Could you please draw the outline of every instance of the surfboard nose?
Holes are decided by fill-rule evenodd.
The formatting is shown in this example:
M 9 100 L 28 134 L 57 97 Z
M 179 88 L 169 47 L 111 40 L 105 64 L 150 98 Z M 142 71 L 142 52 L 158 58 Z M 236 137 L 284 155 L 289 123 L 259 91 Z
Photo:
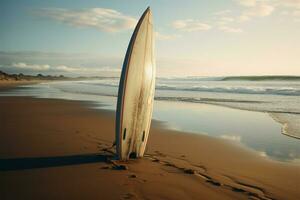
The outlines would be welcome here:
M 152 13 L 150 7 L 148 7 L 144 12 L 144 16 L 143 20 L 147 20 L 150 25 L 154 24 L 153 23 L 152 17 Z
M 144 12 L 142 16 L 144 16 L 146 17 L 147 15 L 151 17 L 152 15 L 152 13 L 149 5 L 146 10 Z M 143 18 L 144 17 L 142 17 L 142 18 Z
M 145 11 L 151 12 L 150 6 L 149 5 Z

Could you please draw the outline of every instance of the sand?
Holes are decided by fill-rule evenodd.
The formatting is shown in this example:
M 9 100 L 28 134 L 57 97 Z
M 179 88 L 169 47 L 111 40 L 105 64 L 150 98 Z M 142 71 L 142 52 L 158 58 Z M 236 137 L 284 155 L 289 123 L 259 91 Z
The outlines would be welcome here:
M 42 82 L 46 82 L 47 81 L 33 80 L 17 80 L 19 81 L 11 80 L 0 80 L 0 91 L 3 90 L 1 91 L 5 90 L 10 89 L 17 86 L 24 85 L 28 85 Z
M 260 156 L 250 150 L 234 144 L 222 139 L 218 139 L 203 135 L 196 135 L 164 129 L 160 122 L 154 122 L 151 129 L 148 147 L 144 158 L 127 162 L 119 162 L 114 160 L 114 148 L 111 148 L 114 140 L 114 112 L 90 109 L 89 102 L 81 102 L 47 99 L 37 99 L 26 97 L 0 97 L 0 199 L 4 200 L 9 199 L 181 199 L 300 199 L 300 167 L 295 165 L 276 162 Z

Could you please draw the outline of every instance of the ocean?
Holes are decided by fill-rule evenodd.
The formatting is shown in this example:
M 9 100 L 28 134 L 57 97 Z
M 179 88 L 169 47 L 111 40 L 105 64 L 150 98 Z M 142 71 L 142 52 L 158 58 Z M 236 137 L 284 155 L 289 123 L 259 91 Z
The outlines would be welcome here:
M 300 118 L 300 81 L 253 81 L 229 80 L 225 81 L 218 78 L 207 78 L 192 77 L 188 78 L 157 78 L 153 119 L 159 120 L 168 128 L 184 131 L 193 134 L 203 134 L 223 139 L 257 152 L 261 155 L 280 162 L 296 163 L 300 164 L 300 138 Z M 52 98 L 87 101 L 93 102 L 93 108 L 98 109 L 102 109 L 115 110 L 119 78 L 101 78 L 103 79 L 79 81 L 61 81 L 22 86 L 14 90 L 1 94 L 2 95 L 10 95 L 33 96 L 40 98 Z

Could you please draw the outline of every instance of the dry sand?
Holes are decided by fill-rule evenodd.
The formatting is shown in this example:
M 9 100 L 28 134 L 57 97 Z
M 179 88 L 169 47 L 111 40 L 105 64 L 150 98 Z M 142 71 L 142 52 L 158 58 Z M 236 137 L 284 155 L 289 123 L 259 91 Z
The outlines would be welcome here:
M 59 100 L 37 99 L 26 97 L 0 97 L 0 200 L 13 199 L 181 199 L 300 199 L 300 167 L 272 161 L 262 157 L 251 151 L 220 139 L 211 138 L 207 136 L 182 133 L 164 129 L 156 121 L 152 126 L 146 156 L 142 159 L 122 163 L 113 160 L 114 158 L 112 145 L 114 140 L 114 112 L 94 110 L 88 108 L 89 103 Z M 129 169 L 121 170 L 119 165 L 124 165 Z

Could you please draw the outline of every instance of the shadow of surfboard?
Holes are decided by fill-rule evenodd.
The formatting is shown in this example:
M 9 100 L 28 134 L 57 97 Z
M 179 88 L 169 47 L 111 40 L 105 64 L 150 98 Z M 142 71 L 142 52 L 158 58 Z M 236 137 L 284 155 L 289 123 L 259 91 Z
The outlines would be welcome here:
M 94 154 L 70 155 L 66 156 L 42 157 L 36 157 L 20 158 L 16 158 L 0 159 L 0 171 L 22 170 L 31 169 L 41 168 L 56 167 L 62 166 L 75 165 L 93 163 L 102 162 L 106 162 L 108 158 L 111 158 L 111 156 L 96 153 Z

